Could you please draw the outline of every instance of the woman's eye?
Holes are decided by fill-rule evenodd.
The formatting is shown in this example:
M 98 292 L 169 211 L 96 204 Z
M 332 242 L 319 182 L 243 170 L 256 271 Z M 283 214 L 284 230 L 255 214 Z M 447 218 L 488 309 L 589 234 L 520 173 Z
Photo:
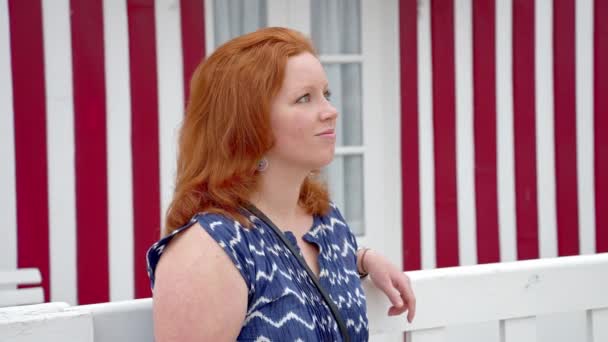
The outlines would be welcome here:
M 310 94 L 307 94 L 299 98 L 296 102 L 297 103 L 306 103 L 310 102 Z
M 327 100 L 330 101 L 331 99 L 331 91 L 327 90 L 328 91 L 325 91 L 324 95 Z

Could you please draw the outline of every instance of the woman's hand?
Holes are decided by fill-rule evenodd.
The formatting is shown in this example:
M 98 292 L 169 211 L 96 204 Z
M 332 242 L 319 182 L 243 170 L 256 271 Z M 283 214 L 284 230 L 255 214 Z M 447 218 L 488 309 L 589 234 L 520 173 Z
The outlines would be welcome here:
M 404 272 L 400 270 L 385 257 L 379 253 L 371 249 L 366 251 L 359 251 L 360 254 L 366 253 L 363 259 L 362 269 L 368 272 L 375 286 L 384 292 L 392 304 L 388 311 L 389 316 L 399 315 L 408 310 L 407 319 L 411 323 L 415 315 L 416 305 L 416 300 L 411 285 L 409 277 Z M 358 255 L 358 262 L 362 261 L 361 255 Z

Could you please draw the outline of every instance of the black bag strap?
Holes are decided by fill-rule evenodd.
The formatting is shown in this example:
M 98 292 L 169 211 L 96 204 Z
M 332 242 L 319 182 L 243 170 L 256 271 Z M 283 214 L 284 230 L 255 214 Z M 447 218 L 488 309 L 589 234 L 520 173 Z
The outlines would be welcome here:
M 346 325 L 340 314 L 336 305 L 330 298 L 328 293 L 322 286 L 317 278 L 306 262 L 293 245 L 285 236 L 281 230 L 263 213 L 261 211 L 251 204 L 247 204 L 246 207 L 249 211 L 268 225 L 282 241 L 291 252 L 306 271 L 321 294 L 326 303 L 329 307 L 339 327 L 344 342 L 350 342 L 350 340 Z

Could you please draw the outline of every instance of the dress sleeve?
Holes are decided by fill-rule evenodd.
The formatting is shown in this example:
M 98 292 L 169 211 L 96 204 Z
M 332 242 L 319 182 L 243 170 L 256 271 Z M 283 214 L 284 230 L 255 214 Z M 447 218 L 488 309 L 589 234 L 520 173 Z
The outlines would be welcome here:
M 152 290 L 154 289 L 155 277 L 155 270 L 162 255 L 164 250 L 172 239 L 179 234 L 194 224 L 197 221 L 193 218 L 185 225 L 175 230 L 169 234 L 165 236 L 158 241 L 153 244 L 147 251 L 146 255 L 147 267 L 147 271 L 150 281 L 150 286 Z
M 206 214 L 198 216 L 198 222 L 215 241 L 222 247 L 244 279 L 246 283 L 250 293 L 253 289 L 253 284 L 256 272 L 254 260 L 251 254 L 247 237 L 249 233 L 246 228 L 242 227 L 239 222 L 217 214 Z
M 222 248 L 244 279 L 250 292 L 252 291 L 252 283 L 253 277 L 250 275 L 255 274 L 254 262 L 251 257 L 245 235 L 244 229 L 238 222 L 220 215 L 214 214 L 198 214 L 187 224 L 179 228 L 152 245 L 147 252 L 147 267 L 150 280 L 150 285 L 152 289 L 154 288 L 155 276 L 155 269 L 165 248 L 176 235 L 187 229 L 197 222 Z

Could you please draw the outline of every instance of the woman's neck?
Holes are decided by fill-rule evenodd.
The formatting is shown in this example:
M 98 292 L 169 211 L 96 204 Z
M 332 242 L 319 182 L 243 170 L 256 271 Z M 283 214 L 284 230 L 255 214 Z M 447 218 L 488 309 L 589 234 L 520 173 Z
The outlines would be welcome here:
M 272 219 L 278 227 L 293 227 L 301 218 L 305 211 L 298 203 L 301 187 L 308 173 L 304 172 L 298 172 L 293 170 L 281 169 L 275 165 L 260 173 L 256 189 L 250 198 L 250 202 Z

